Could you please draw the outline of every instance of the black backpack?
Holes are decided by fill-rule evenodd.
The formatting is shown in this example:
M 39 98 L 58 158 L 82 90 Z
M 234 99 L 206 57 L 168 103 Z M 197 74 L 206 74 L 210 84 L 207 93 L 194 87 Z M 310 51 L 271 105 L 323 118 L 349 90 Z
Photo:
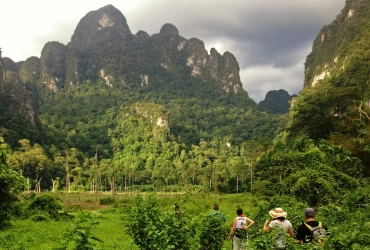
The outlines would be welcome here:
M 323 222 L 319 222 L 319 225 L 315 227 L 312 227 L 306 223 L 304 223 L 306 227 L 310 230 L 311 234 L 311 238 L 313 242 L 317 242 L 320 245 L 324 245 L 327 235 L 327 233 L 325 229 L 323 228 L 322 223 Z
M 237 228 L 234 233 L 237 238 L 247 239 L 248 238 L 247 234 L 247 230 L 241 228 Z

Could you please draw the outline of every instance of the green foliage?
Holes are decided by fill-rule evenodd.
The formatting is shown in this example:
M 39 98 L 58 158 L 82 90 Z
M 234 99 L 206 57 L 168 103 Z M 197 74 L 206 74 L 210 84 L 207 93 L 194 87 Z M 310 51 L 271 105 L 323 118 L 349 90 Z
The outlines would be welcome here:
M 291 123 L 288 129 L 290 132 L 290 137 L 294 138 L 306 135 L 315 140 L 320 139 L 329 139 L 330 133 L 337 132 L 342 132 L 344 126 L 348 126 L 351 119 L 352 118 L 347 115 L 352 113 L 351 110 L 356 102 L 358 103 L 362 98 L 360 88 L 353 86 L 344 86 L 339 88 L 328 84 L 322 84 L 313 88 L 304 89 L 296 100 L 292 108 L 292 118 Z
M 155 250 L 174 249 L 193 249 L 195 230 L 187 214 L 182 211 L 182 212 L 178 214 L 166 211 L 164 212 L 158 209 L 157 202 L 154 196 L 149 196 L 146 201 L 139 197 L 136 200 L 136 206 L 132 208 L 129 214 L 124 219 L 127 232 L 133 237 L 136 245 L 141 249 L 151 249 Z
M 282 194 L 294 195 L 296 198 L 313 206 L 320 204 L 327 204 L 340 199 L 346 190 L 355 190 L 359 185 L 358 181 L 355 177 L 361 176 L 363 166 L 357 158 L 351 156 L 349 151 L 337 146 L 333 146 L 322 140 L 315 142 L 305 137 L 295 141 L 290 148 L 277 148 L 261 158 L 261 162 L 257 167 L 256 175 L 262 180 L 266 179 L 275 184 L 271 186 Z
M 12 210 L 15 204 L 18 199 L 17 196 L 20 192 L 24 190 L 25 186 L 25 182 L 24 178 L 20 176 L 17 172 L 13 171 L 11 167 L 7 164 L 6 160 L 7 156 L 1 149 L 0 151 L 0 201 L 1 199 L 0 206 L 0 229 L 2 229 L 7 226 L 8 226 L 11 218 Z
M 29 218 L 30 220 L 36 222 L 45 221 L 47 221 L 45 222 L 50 221 L 50 215 L 46 213 L 38 213 L 36 214 L 32 214 Z
M 228 235 L 228 229 L 225 224 L 224 219 L 220 213 L 216 213 L 212 216 L 208 215 L 203 218 L 200 224 L 200 234 L 199 239 L 200 249 L 205 250 L 218 250 L 222 249 L 224 242 Z
M 86 213 L 82 212 L 76 215 L 77 214 L 66 213 L 64 212 L 65 216 L 68 216 L 71 220 L 74 226 L 73 229 L 68 230 L 64 235 L 63 239 L 64 243 L 63 242 L 63 247 L 57 249 L 69 249 L 68 247 L 71 242 L 73 242 L 73 249 L 78 250 L 82 250 L 95 249 L 96 242 L 104 243 L 103 241 L 93 235 L 93 231 L 96 226 L 100 224 L 99 219 L 105 219 L 101 215 L 95 212 Z
M 30 116 L 34 111 L 32 107 L 33 104 L 31 94 L 23 89 L 25 87 L 18 84 L 16 86 L 12 86 L 13 91 L 17 92 L 16 95 L 9 93 L 0 93 L 0 99 L 2 100 L 0 103 L 0 126 L 1 136 L 14 148 L 16 147 L 19 140 L 24 138 L 28 138 L 33 142 L 41 140 L 40 135 L 41 126 L 38 121 L 37 117 Z M 18 109 L 14 107 L 26 106 L 30 109 Z M 32 119 L 34 119 L 34 123 L 32 123 Z
M 43 194 L 35 196 L 26 206 L 25 211 L 27 217 L 31 216 L 33 217 L 41 213 L 48 216 L 53 219 L 59 219 L 61 216 L 60 212 L 63 208 L 63 206 L 61 205 L 59 200 L 54 196 L 50 194 Z
M 216 230 L 212 225 L 222 225 L 221 221 L 211 221 L 207 212 L 215 201 L 220 202 L 226 215 L 227 222 L 223 223 L 230 228 L 235 212 L 235 208 L 240 205 L 247 208 L 246 214 L 255 221 L 255 225 L 248 229 L 249 240 L 248 249 L 256 250 L 271 249 L 276 240 L 274 232 L 262 234 L 262 226 L 265 220 L 270 218 L 269 211 L 277 207 L 282 207 L 288 214 L 287 218 L 293 225 L 294 231 L 304 221 L 303 212 L 308 205 L 290 196 L 280 195 L 269 197 L 263 197 L 238 194 L 217 196 L 190 196 L 180 201 L 182 217 L 176 217 L 172 205 L 180 197 L 162 197 L 154 200 L 154 207 L 149 206 L 150 202 L 146 200 L 124 198 L 127 207 L 119 209 L 106 209 L 99 211 L 106 219 L 94 213 L 87 212 L 75 214 L 66 213 L 65 217 L 70 218 L 72 222 L 63 220 L 59 221 L 52 220 L 35 222 L 30 220 L 14 220 L 11 228 L 0 231 L 0 249 L 28 249 L 32 250 L 43 249 L 118 249 L 126 250 L 147 249 L 171 249 L 181 249 L 180 243 L 175 246 L 171 243 L 180 241 L 174 237 L 186 238 L 191 241 L 188 249 L 202 249 L 201 237 L 210 243 L 216 241 L 220 243 L 225 235 L 221 236 L 221 231 Z M 317 250 L 322 249 L 330 250 L 335 249 L 369 249 L 369 206 L 367 198 L 368 194 L 368 184 L 363 189 L 359 189 L 357 194 L 352 195 L 348 192 L 343 197 L 343 203 L 339 202 L 321 206 L 314 207 L 316 214 L 315 219 L 321 221 L 329 228 L 330 234 L 323 248 L 316 244 L 310 244 L 303 247 L 295 243 L 293 238 L 286 238 L 289 250 L 303 249 Z M 152 248 L 144 248 L 137 245 L 133 233 L 125 234 L 132 227 L 139 232 L 141 241 L 147 240 L 146 247 L 161 240 L 167 243 L 167 247 L 160 243 Z M 188 234 L 176 224 L 175 220 L 190 226 L 192 233 Z M 230 242 L 224 241 L 224 245 L 220 249 L 231 249 Z M 137 216 L 139 207 L 143 213 L 141 217 Z M 348 207 L 349 201 L 356 203 Z M 152 220 L 147 219 L 149 212 Z M 221 237 L 213 237 L 219 233 Z M 138 217 L 141 222 L 135 222 Z M 148 225 L 142 222 L 148 221 Z M 154 237 L 159 237 L 158 241 Z M 132 217 L 134 213 L 136 217 Z

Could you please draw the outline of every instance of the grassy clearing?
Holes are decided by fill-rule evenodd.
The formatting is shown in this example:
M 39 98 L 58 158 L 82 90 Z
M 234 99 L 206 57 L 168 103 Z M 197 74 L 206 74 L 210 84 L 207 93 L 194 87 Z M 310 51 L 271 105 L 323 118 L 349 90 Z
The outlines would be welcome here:
M 36 222 L 29 220 L 13 220 L 11 228 L 0 232 L 0 249 L 54 249 L 62 246 L 65 239 L 64 233 L 73 230 L 74 226 L 70 221 L 48 221 Z M 81 207 L 98 211 L 104 218 L 99 219 L 99 224 L 92 230 L 92 234 L 103 241 L 103 244 L 99 243 L 97 245 L 99 249 L 139 250 L 134 244 L 132 238 L 126 234 L 122 219 L 127 207 L 133 205 L 133 197 L 121 197 L 116 204 L 108 206 L 102 206 L 98 203 L 85 201 L 93 199 L 90 194 L 79 195 L 79 199 L 75 202 L 69 202 L 66 207 Z M 235 212 L 238 207 L 242 207 L 248 217 L 253 217 L 257 211 L 255 198 L 247 194 L 231 195 L 184 196 L 168 197 L 170 196 L 158 196 L 158 202 L 161 209 L 171 211 L 174 203 L 178 203 L 183 212 L 197 219 L 202 215 L 208 214 L 213 207 L 213 203 L 219 203 L 221 211 L 225 213 L 227 225 L 231 227 L 232 221 L 235 216 Z M 231 243 L 226 241 L 224 250 L 231 249 Z M 69 249 L 73 249 L 73 244 L 69 244 Z

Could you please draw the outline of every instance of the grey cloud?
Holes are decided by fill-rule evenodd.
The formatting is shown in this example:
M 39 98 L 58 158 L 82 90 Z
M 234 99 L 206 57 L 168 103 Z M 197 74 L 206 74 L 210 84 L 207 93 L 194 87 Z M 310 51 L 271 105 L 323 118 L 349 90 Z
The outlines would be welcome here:
M 242 67 L 256 64 L 265 64 L 272 61 L 281 67 L 294 65 L 297 59 L 287 57 L 286 55 L 312 43 L 322 26 L 332 21 L 344 6 L 344 1 L 328 0 L 324 4 L 318 0 L 304 1 L 289 0 L 283 1 L 254 1 L 247 0 L 239 1 L 235 0 L 227 1 L 196 1 L 181 2 L 177 1 L 173 4 L 158 2 L 162 7 L 156 12 L 155 19 L 149 13 L 151 24 L 157 26 L 157 32 L 151 25 L 148 33 L 158 32 L 160 26 L 166 22 L 172 22 L 179 30 L 181 35 L 188 37 L 196 37 L 206 42 L 232 40 L 234 45 L 227 49 L 237 57 Z M 153 5 L 146 11 L 151 11 L 157 7 Z
M 141 10 L 141 14 L 132 23 L 130 16 L 126 16 L 130 27 L 145 30 L 150 34 L 157 33 L 162 25 L 169 22 L 173 24 L 178 28 L 181 35 L 187 38 L 196 37 L 204 41 L 206 48 L 211 44 L 222 43 L 224 49 L 234 54 L 241 66 L 241 78 L 244 87 L 253 99 L 259 101 L 263 99 L 267 91 L 282 88 L 286 90 L 291 94 L 298 93 L 303 87 L 304 69 L 303 62 L 310 51 L 314 39 L 322 27 L 334 20 L 344 6 L 346 0 L 327 0 L 323 4 L 322 0 L 299 1 L 295 0 L 275 1 L 237 0 L 222 1 L 206 0 L 200 1 L 190 0 L 182 2 L 161 0 L 152 2 Z M 140 19 L 141 16 L 150 18 Z

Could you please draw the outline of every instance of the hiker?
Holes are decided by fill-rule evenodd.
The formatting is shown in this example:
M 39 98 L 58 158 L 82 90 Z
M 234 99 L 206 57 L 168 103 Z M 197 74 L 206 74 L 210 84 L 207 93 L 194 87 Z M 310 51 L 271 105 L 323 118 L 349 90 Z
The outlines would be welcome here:
M 272 230 L 280 230 L 280 234 L 279 232 L 277 232 L 279 236 L 276 242 L 276 248 L 274 249 L 286 249 L 286 246 L 284 242 L 284 238 L 287 232 L 293 239 L 294 235 L 292 225 L 290 221 L 286 220 L 287 214 L 282 208 L 277 208 L 275 209 L 270 211 L 269 213 L 273 220 L 271 220 L 267 219 L 264 225 L 263 232 L 265 234 Z
M 231 228 L 228 240 L 233 239 L 233 250 L 242 250 L 247 249 L 248 238 L 247 229 L 251 227 L 254 223 L 254 221 L 247 217 L 243 215 L 243 211 L 240 207 L 236 210 L 237 216 L 233 221 L 233 224 Z
M 226 219 L 224 213 L 219 211 L 219 206 L 218 204 L 214 204 L 213 210 L 210 212 L 210 216 L 213 217 L 216 215 L 222 216 L 221 217 L 222 221 L 225 222 L 226 222 Z
M 297 243 L 302 244 L 310 243 L 312 242 L 316 242 L 320 244 L 323 244 L 326 236 L 328 235 L 327 231 L 328 229 L 320 222 L 315 220 L 315 212 L 313 208 L 307 208 L 304 212 L 304 216 L 305 222 L 300 225 L 297 230 L 297 233 L 295 238 Z
M 180 206 L 176 203 L 174 204 L 175 216 L 179 217 L 177 216 L 181 216 L 182 212 L 181 213 Z

